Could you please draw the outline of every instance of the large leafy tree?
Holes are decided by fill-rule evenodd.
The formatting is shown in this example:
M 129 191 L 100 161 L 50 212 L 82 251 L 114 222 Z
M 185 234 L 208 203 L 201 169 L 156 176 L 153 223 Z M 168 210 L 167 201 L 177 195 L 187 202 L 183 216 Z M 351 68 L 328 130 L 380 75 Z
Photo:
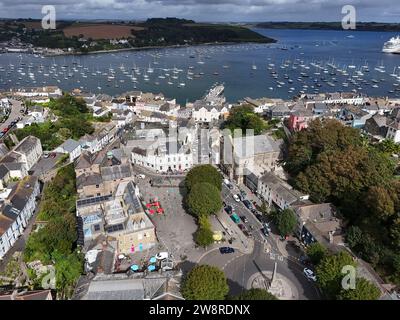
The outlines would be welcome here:
M 325 257 L 327 256 L 328 252 L 326 248 L 324 246 L 317 242 L 314 243 L 308 246 L 306 252 L 309 257 L 311 261 L 314 265 L 318 265 L 321 260 Z
M 207 216 L 218 212 L 222 207 L 222 202 L 219 190 L 215 186 L 208 183 L 201 182 L 203 183 L 198 183 L 193 186 L 187 198 L 187 204 L 189 209 L 191 213 L 198 217 L 203 215 Z
M 222 187 L 222 175 L 218 172 L 216 168 L 211 165 L 200 165 L 191 169 L 188 173 L 185 180 L 185 184 L 189 192 L 195 184 L 200 183 L 208 183 L 214 186 L 220 191 Z
M 254 112 L 254 108 L 250 105 L 240 105 L 242 106 L 237 106 L 232 109 L 229 116 L 223 126 L 231 130 L 232 131 L 236 129 L 241 129 L 244 135 L 247 129 L 253 129 L 255 135 L 259 135 L 265 130 L 267 129 L 267 123 L 262 119 Z
M 336 297 L 340 293 L 341 289 L 341 284 L 344 274 L 342 274 L 342 270 L 344 266 L 351 266 L 356 267 L 356 263 L 353 259 L 347 252 L 342 251 L 334 255 L 328 255 L 323 258 L 318 265 L 316 269 L 317 282 L 318 284 L 324 292 L 326 294 L 330 297 Z
M 275 217 L 275 223 L 279 233 L 283 236 L 285 236 L 291 234 L 295 229 L 297 223 L 297 219 L 295 214 L 294 214 L 293 210 L 289 209 L 286 209 L 281 212 L 277 213 L 274 217 Z
M 233 299 L 236 300 L 278 300 L 275 296 L 267 291 L 267 290 L 255 288 L 254 288 L 247 290 L 242 293 L 239 295 L 234 297 Z
M 199 224 L 199 228 L 196 233 L 195 236 L 195 240 L 197 244 L 203 247 L 206 247 L 210 245 L 214 242 L 213 236 L 213 232 L 211 228 L 211 225 L 209 221 L 209 217 L 207 216 L 200 216 L 198 220 Z
M 186 278 L 183 283 L 181 292 L 184 298 L 188 300 L 224 300 L 229 290 L 224 272 L 213 266 L 205 265 L 200 265 L 193 268 L 188 274 Z
M 369 281 L 364 278 L 357 278 L 355 284 L 356 284 L 355 289 L 342 289 L 339 295 L 339 299 L 344 300 L 378 300 L 381 294 L 380 290 L 373 284 Z

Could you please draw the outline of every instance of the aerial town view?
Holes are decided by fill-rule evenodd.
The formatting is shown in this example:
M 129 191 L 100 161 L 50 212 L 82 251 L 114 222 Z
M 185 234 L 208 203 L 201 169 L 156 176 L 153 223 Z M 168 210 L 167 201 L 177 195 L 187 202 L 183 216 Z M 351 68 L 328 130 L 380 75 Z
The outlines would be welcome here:
M 195 0 L 71 1 L 68 5 L 58 1 L 0 1 L 0 300 L 142 300 L 152 300 L 146 315 L 168 315 L 177 318 L 194 314 L 211 315 L 240 314 L 250 315 L 251 300 L 400 300 L 400 30 L 398 0 L 333 2 L 329 1 Z M 210 307 L 186 310 L 179 306 L 195 300 L 207 300 Z M 161 300 L 175 300 L 164 305 Z

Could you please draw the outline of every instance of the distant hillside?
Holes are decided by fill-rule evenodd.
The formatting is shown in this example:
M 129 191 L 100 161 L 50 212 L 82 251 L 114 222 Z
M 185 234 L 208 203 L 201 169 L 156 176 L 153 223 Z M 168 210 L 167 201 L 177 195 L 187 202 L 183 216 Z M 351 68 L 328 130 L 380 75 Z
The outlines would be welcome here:
M 258 28 L 277 29 L 299 29 L 322 30 L 343 30 L 341 22 L 264 22 L 253 25 Z M 358 22 L 356 25 L 356 31 L 376 31 L 395 32 L 400 31 L 400 23 L 387 23 L 365 22 Z M 349 31 L 348 29 L 343 31 Z
M 141 22 L 89 22 L 57 21 L 57 30 L 42 30 L 40 20 L 25 20 L 21 19 L 15 20 L 0 21 L 0 41 L 7 41 L 14 37 L 20 38 L 23 42 L 30 43 L 37 47 L 59 48 L 63 49 L 74 48 L 76 52 L 88 52 L 93 51 L 143 47 L 158 47 L 180 45 L 192 45 L 210 43 L 237 43 L 248 42 L 267 43 L 276 42 L 276 40 L 266 37 L 245 27 L 226 24 L 211 24 L 197 23 L 191 20 L 172 18 L 154 18 Z M 126 41 L 109 41 L 114 39 Z

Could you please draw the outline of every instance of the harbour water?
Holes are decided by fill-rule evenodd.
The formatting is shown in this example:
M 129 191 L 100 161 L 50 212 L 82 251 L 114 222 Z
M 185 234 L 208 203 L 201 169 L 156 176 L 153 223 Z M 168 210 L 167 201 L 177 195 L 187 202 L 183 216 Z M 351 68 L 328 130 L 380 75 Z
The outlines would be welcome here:
M 396 34 L 388 32 L 373 32 L 310 30 L 278 30 L 254 29 L 279 41 L 275 44 L 247 44 L 183 47 L 75 56 L 42 57 L 26 54 L 0 54 L 0 90 L 12 87 L 56 85 L 65 90 L 80 88 L 86 91 L 107 93 L 113 95 L 132 90 L 138 90 L 163 93 L 168 97 L 177 98 L 178 102 L 183 103 L 200 98 L 216 82 L 225 83 L 225 95 L 230 103 L 249 95 L 254 98 L 261 97 L 290 98 L 302 92 L 314 93 L 321 92 L 353 91 L 375 96 L 400 97 L 400 55 L 385 54 L 381 52 L 383 43 Z

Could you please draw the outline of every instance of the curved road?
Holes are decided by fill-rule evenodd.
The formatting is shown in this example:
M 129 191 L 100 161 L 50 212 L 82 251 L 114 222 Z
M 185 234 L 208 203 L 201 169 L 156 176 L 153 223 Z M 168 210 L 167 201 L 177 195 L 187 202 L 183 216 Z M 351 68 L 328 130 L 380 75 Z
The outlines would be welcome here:
M 222 254 L 217 250 L 211 251 L 202 257 L 198 264 L 206 264 L 215 266 L 223 270 L 227 277 L 230 289 L 230 294 L 235 295 L 240 294 L 243 290 L 247 289 L 248 282 L 251 277 L 263 271 L 268 271 L 272 272 L 274 268 L 274 262 L 277 261 L 277 273 L 282 275 L 290 280 L 298 292 L 298 298 L 302 300 L 316 300 L 320 299 L 320 295 L 316 286 L 303 275 L 303 267 L 295 261 L 287 258 L 280 260 L 275 255 L 275 258 L 265 251 L 265 246 L 256 240 L 253 252 L 247 255 L 236 251 L 232 254 Z

